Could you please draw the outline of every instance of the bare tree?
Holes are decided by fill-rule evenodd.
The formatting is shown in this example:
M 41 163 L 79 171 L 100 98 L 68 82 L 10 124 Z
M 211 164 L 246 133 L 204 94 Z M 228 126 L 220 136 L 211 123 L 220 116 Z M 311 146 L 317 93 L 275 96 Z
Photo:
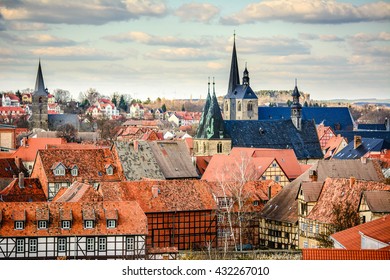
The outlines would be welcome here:
M 73 125 L 69 124 L 65 124 L 57 128 L 56 136 L 60 138 L 64 138 L 68 141 L 66 142 L 75 142 L 77 138 L 78 134 L 78 132 L 76 128 Z
M 71 98 L 70 92 L 67 90 L 59 89 L 55 89 L 53 92 L 54 97 L 56 102 L 60 104 L 64 104 L 68 102 Z
M 90 106 L 97 102 L 101 95 L 96 89 L 91 88 L 86 91 L 87 92 L 82 93 L 83 100 L 89 101 L 88 102 Z

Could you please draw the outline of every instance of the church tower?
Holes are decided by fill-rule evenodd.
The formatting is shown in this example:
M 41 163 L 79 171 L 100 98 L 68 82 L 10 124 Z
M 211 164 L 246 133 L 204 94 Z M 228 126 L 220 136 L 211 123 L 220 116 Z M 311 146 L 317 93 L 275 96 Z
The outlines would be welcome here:
M 228 91 L 224 99 L 223 108 L 223 112 L 224 120 L 258 120 L 258 99 L 256 95 L 251 88 L 250 83 L 249 72 L 246 65 L 244 70 L 242 84 L 240 84 L 237 56 L 235 40 L 235 33 L 234 35 L 233 49 L 231 65 L 229 82 L 228 87 Z
M 302 126 L 302 107 L 299 100 L 300 94 L 297 87 L 297 80 L 295 80 L 295 87 L 292 94 L 293 100 L 291 107 L 291 119 L 294 125 L 297 129 L 297 130 L 301 130 L 302 129 L 301 124 Z
M 36 80 L 35 89 L 32 96 L 32 128 L 40 128 L 48 131 L 48 94 L 47 90 L 44 85 L 44 81 L 40 61 L 39 62 L 37 76 Z
M 231 139 L 227 137 L 225 133 L 224 124 L 221 111 L 218 103 L 215 91 L 215 83 L 213 79 L 213 92 L 210 96 L 210 79 L 208 85 L 208 93 L 206 101 L 198 128 L 196 134 L 194 138 L 194 156 L 211 156 L 215 154 L 228 154 L 231 149 Z

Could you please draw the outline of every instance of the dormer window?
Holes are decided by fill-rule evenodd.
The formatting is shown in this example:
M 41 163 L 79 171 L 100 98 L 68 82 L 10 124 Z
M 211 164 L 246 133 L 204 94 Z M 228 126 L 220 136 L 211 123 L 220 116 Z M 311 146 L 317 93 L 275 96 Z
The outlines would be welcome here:
M 113 171 L 114 169 L 112 165 L 111 164 L 107 164 L 105 167 L 106 171 L 106 174 L 109 175 L 113 175 Z
M 25 226 L 26 216 L 25 210 L 19 211 L 14 210 L 12 214 L 12 215 L 14 222 L 14 229 L 17 230 L 23 230 Z
M 46 229 L 48 228 L 49 214 L 49 209 L 46 207 L 41 207 L 43 208 L 38 208 L 37 207 L 36 212 L 37 228 L 40 229 Z
M 63 228 L 61 229 L 70 229 L 71 227 L 71 221 L 69 220 L 63 220 L 62 223 L 61 227 Z
M 116 220 L 110 219 L 111 220 L 107 220 L 107 228 L 115 228 L 116 226 Z
M 85 220 L 84 222 L 84 226 L 86 229 L 90 229 L 94 228 L 94 221 L 92 220 Z
M 83 208 L 82 213 L 84 228 L 86 229 L 90 229 L 94 228 L 96 219 L 96 217 L 94 209 L 84 209 Z
M 41 220 L 39 221 L 38 222 L 38 229 L 47 229 L 48 225 L 47 221 Z
M 17 230 L 23 230 L 24 228 L 24 221 L 15 221 L 14 224 L 14 228 Z
M 105 209 L 104 211 L 105 215 L 107 228 L 115 228 L 117 227 L 118 217 L 118 213 L 117 209 Z
M 75 177 L 78 176 L 78 169 L 77 165 L 75 165 L 71 167 L 71 175 Z
M 64 176 L 65 174 L 66 169 L 64 165 L 60 162 L 55 162 L 57 163 L 54 163 L 51 169 L 53 169 L 53 172 L 55 176 Z
M 61 209 L 60 211 L 60 215 L 61 227 L 62 229 L 66 229 L 67 230 L 71 228 L 72 224 L 72 210 L 67 210 Z

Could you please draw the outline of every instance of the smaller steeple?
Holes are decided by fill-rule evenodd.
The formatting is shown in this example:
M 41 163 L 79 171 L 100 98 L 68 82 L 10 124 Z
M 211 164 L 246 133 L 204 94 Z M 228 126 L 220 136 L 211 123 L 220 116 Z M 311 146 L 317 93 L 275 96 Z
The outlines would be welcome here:
M 243 73 L 243 85 L 248 86 L 249 86 L 250 82 L 249 73 L 247 69 L 247 63 L 245 63 L 245 69 Z
M 299 101 L 300 95 L 297 85 L 297 79 L 295 79 L 295 87 L 292 94 L 293 100 L 291 107 L 291 119 L 293 123 L 298 130 L 300 130 L 303 128 L 301 127 L 302 121 L 302 107 Z
M 233 92 L 236 87 L 236 86 L 240 84 L 239 72 L 238 67 L 238 62 L 236 50 L 235 37 L 236 35 L 234 31 L 234 38 L 232 56 L 231 65 L 229 82 L 228 87 L 228 91 L 227 93 L 228 95 Z

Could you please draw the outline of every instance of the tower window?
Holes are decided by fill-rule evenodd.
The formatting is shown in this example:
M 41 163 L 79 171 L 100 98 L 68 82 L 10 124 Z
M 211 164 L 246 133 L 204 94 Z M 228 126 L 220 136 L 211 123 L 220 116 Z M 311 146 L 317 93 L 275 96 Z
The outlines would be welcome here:
M 217 153 L 222 153 L 222 144 L 220 141 L 217 145 Z
M 228 101 L 226 101 L 225 104 L 225 111 L 228 111 L 229 110 Z
M 247 107 L 247 111 L 253 111 L 253 106 L 252 102 L 248 102 Z

